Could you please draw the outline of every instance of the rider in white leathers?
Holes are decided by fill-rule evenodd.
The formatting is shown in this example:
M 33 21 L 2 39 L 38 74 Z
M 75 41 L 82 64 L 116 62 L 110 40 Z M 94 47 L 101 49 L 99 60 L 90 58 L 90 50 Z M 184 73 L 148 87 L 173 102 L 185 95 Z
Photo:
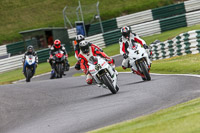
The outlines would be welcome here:
M 120 54 L 123 55 L 124 58 L 122 62 L 122 68 L 124 69 L 129 68 L 131 67 L 129 63 L 128 55 L 129 53 L 127 49 L 130 47 L 136 47 L 132 45 L 134 45 L 136 43 L 138 43 L 142 45 L 149 55 L 148 45 L 147 47 L 146 42 L 137 35 L 136 34 L 131 32 L 131 30 L 128 26 L 124 26 L 126 27 L 121 28 L 122 37 L 119 39 L 120 49 Z M 131 44 L 132 46 L 130 46 Z

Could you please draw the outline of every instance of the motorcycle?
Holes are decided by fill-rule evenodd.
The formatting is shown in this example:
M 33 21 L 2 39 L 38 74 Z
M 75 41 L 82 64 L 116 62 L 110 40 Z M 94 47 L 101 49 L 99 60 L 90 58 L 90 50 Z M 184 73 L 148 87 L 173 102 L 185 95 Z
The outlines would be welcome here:
M 30 79 L 34 76 L 36 67 L 36 57 L 32 55 L 26 55 L 25 60 L 24 66 L 25 68 L 25 73 L 24 74 L 26 78 L 26 82 L 30 82 Z
M 117 84 L 117 71 L 109 64 L 108 63 L 106 60 L 98 56 L 91 56 L 88 63 L 89 67 L 89 72 L 92 76 L 94 80 L 95 80 L 99 87 L 107 88 L 114 94 L 116 94 L 118 92 L 119 88 Z
M 66 60 L 64 54 L 64 52 L 60 50 L 59 50 L 55 52 L 53 58 L 53 62 L 52 60 L 54 67 L 54 72 L 52 77 L 55 78 L 55 77 L 59 78 L 63 78 L 62 77 L 64 73 Z
M 150 72 L 151 60 L 150 62 L 149 56 L 145 49 L 139 44 L 135 43 L 133 47 L 130 48 L 130 46 L 127 50 L 129 51 L 128 57 L 129 59 L 129 63 L 132 69 L 132 71 L 138 75 L 140 75 L 144 81 L 148 80 L 147 81 L 151 80 Z

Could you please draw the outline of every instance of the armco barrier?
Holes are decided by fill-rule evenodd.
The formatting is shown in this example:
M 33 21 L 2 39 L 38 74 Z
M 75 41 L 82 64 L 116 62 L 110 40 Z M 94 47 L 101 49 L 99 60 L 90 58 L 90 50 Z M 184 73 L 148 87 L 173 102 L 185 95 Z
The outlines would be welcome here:
M 24 43 L 25 42 L 21 41 L 19 42 L 18 42 L 6 45 L 7 49 L 7 53 L 10 53 L 11 55 L 15 55 L 24 53 L 25 52 L 25 48 Z
M 183 33 L 176 37 L 171 40 L 167 40 L 167 41 L 155 44 L 151 44 L 151 46 L 153 54 L 153 60 L 168 58 L 175 56 L 182 55 L 191 54 L 195 54 L 200 53 L 200 30 L 193 30 L 195 31 L 190 31 L 186 33 Z
M 158 8 L 154 9 L 152 9 L 152 13 L 154 21 L 155 20 L 165 18 L 167 18 L 173 16 L 182 14 L 186 13 L 184 3 L 179 3 L 181 4 L 175 4 L 171 5 Z
M 160 22 L 161 32 L 162 32 L 178 28 L 182 27 L 186 27 L 187 25 L 185 14 L 181 15 L 179 15 L 172 17 L 164 19 L 161 19 Z
M 139 13 L 134 13 L 132 14 L 119 17 L 116 18 L 117 22 L 117 27 L 120 28 L 124 26 L 129 26 L 138 24 L 150 21 L 154 20 L 153 19 L 151 10 L 145 10 L 147 11 L 137 12 Z
M 187 25 L 190 26 L 197 24 L 199 24 L 200 22 L 200 11 L 195 11 L 193 12 L 187 13 L 186 15 Z
M 86 40 L 102 48 L 104 48 L 106 44 L 105 43 L 104 41 L 103 34 L 98 34 L 90 37 L 86 37 Z
M 135 25 L 131 26 L 132 31 L 136 33 L 140 36 L 146 36 L 156 34 L 161 33 L 161 30 L 159 20 L 154 20 L 156 21 L 153 21 L 145 23 Z
M 0 72 L 8 71 L 11 70 L 22 67 L 22 59 L 23 55 L 17 55 L 19 56 L 8 57 L 10 58 L 2 59 L 0 60 L 0 64 L 1 68 L 0 66 Z
M 184 3 L 186 12 L 197 11 L 195 10 L 200 10 L 200 6 L 198 5 L 200 5 L 200 1 L 198 0 L 188 0 L 190 1 L 185 1 Z
M 117 29 L 117 23 L 115 17 L 114 19 L 106 20 L 107 21 L 102 21 L 102 25 L 104 30 L 104 32 L 106 32 Z M 89 36 L 101 33 L 102 31 L 101 30 L 100 23 L 93 23 L 95 24 L 91 24 L 89 28 L 88 34 Z
M 0 56 L 7 55 L 7 50 L 6 45 L 2 45 L 1 47 L 0 45 Z
M 38 51 L 37 52 L 39 63 L 46 62 L 49 57 L 49 53 L 50 49 L 48 47 L 47 49 L 43 49 Z
M 116 30 L 104 33 L 103 35 L 104 39 L 106 45 L 109 45 L 114 44 L 119 42 L 119 38 L 121 37 L 120 29 L 118 29 Z
M 25 52 L 27 44 L 28 45 L 32 45 L 32 43 L 36 40 L 26 40 L 25 43 L 22 41 L 9 44 L 6 45 L 7 50 L 8 51 L 6 52 L 11 54 L 11 56 L 16 55 L 17 55 L 21 54 Z
M 77 37 L 76 36 L 76 28 L 72 28 L 74 29 L 68 29 L 68 34 L 70 39 Z

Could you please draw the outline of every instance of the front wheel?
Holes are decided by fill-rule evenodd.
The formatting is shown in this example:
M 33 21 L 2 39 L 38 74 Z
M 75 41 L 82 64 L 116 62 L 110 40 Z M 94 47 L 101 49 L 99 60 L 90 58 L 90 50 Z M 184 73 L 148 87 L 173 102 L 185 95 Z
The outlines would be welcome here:
M 62 78 L 63 72 L 63 65 L 62 64 L 58 64 L 57 67 L 57 76 L 58 78 Z
M 114 87 L 110 78 L 111 77 L 109 77 L 105 74 L 101 77 L 103 82 L 109 89 L 113 94 L 116 94 L 118 90 L 114 88 Z M 119 88 L 118 87 L 118 89 L 119 89 Z
M 32 78 L 32 73 L 31 69 L 26 69 L 26 82 L 30 82 L 31 76 Z
M 140 62 L 140 66 L 145 77 L 144 79 L 142 77 L 143 80 L 146 79 L 148 81 L 152 80 L 151 79 L 150 75 L 145 64 L 143 63 L 145 62 Z

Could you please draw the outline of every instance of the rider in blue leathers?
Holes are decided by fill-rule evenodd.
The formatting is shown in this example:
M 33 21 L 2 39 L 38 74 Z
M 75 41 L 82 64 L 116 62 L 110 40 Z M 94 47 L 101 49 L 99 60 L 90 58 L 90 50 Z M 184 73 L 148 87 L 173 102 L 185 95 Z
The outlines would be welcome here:
M 23 70 L 23 74 L 27 73 L 26 72 L 26 65 L 28 64 L 25 63 L 25 59 L 27 55 L 31 55 L 35 56 L 36 59 L 35 60 L 36 63 L 35 64 L 33 67 L 33 75 L 34 75 L 36 67 L 37 67 L 38 62 L 38 58 L 37 54 L 34 50 L 33 46 L 31 45 L 30 44 L 27 48 L 27 51 L 25 52 L 23 58 L 22 56 Z

